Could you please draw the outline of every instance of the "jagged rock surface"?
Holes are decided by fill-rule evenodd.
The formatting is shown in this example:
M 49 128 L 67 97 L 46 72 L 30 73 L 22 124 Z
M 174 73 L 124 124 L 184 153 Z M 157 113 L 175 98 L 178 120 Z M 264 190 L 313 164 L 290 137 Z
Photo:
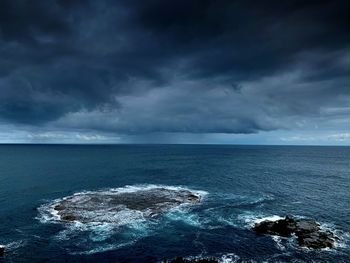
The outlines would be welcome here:
M 293 234 L 297 235 L 297 240 L 299 245 L 305 247 L 316 249 L 323 248 L 330 248 L 334 247 L 334 243 L 338 238 L 335 234 L 328 230 L 323 230 L 320 228 L 320 224 L 313 220 L 297 219 L 292 218 L 288 216 L 282 219 L 275 221 L 271 221 L 267 220 L 256 224 L 253 226 L 253 230 L 259 234 L 263 234 L 276 235 L 284 237 L 289 237 Z

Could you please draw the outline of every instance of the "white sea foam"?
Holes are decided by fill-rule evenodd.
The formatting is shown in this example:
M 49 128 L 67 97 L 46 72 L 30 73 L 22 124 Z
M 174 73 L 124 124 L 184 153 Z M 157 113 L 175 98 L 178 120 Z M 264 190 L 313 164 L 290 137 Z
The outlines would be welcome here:
M 349 246 L 350 238 L 350 233 L 338 230 L 334 224 L 328 223 L 321 223 L 320 226 L 321 229 L 325 231 L 329 231 L 333 233 L 339 239 L 335 239 L 334 245 L 334 249 L 329 249 L 325 248 L 324 250 L 330 251 L 338 249 L 343 249 L 348 247 Z
M 334 244 L 335 248 L 339 248 L 343 249 L 344 248 L 348 248 L 350 241 L 350 233 L 340 233 L 336 231 L 336 234 L 339 238 L 339 240 L 336 240 Z
M 264 221 L 277 221 L 285 218 L 277 215 L 271 215 L 273 216 L 269 216 L 261 218 L 256 218 L 254 222 L 255 223 L 260 223 Z
M 229 253 L 227 254 L 222 255 L 220 259 L 219 258 L 219 262 L 224 263 L 231 263 L 238 262 L 240 259 L 241 258 L 233 253 Z
M 246 225 L 246 226 L 250 228 L 256 224 L 260 223 L 264 221 L 277 221 L 285 218 L 277 215 L 274 215 L 268 216 L 261 214 L 259 214 L 248 212 L 245 213 L 238 216 L 238 218 L 239 220 L 244 222 Z
M 275 243 L 276 247 L 280 250 L 284 251 L 286 248 L 282 243 L 283 238 L 282 237 L 275 235 L 273 235 L 271 236 L 273 240 Z

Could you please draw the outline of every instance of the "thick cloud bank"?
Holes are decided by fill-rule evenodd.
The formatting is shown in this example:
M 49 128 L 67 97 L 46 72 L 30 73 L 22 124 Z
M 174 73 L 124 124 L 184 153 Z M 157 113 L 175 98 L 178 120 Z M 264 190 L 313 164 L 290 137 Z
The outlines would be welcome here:
M 4 131 L 9 127 L 34 133 L 38 131 L 77 131 L 85 133 L 97 132 L 118 135 L 142 135 L 152 133 L 220 133 L 248 134 L 281 129 L 319 129 L 337 131 L 349 129 L 346 123 L 350 112 L 349 107 L 347 1 L 238 1 L 184 0 L 174 1 L 152 0 L 147 1 L 121 0 L 81 1 L 51 0 L 46 1 L 2 0 L 0 4 L 0 125 Z

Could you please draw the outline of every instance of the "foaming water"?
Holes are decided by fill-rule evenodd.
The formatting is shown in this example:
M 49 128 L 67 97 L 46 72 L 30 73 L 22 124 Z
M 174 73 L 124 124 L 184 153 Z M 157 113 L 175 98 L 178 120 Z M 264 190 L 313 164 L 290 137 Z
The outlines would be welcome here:
M 238 262 L 240 259 L 241 258 L 233 253 L 229 253 L 227 254 L 222 255 L 219 259 L 221 263 L 231 263 Z
M 283 237 L 273 235 L 273 236 L 270 237 L 274 240 L 274 241 L 276 245 L 277 248 L 283 251 L 286 250 L 286 246 L 282 243 L 283 239 L 284 239 L 286 238 L 281 238 Z
M 165 214 L 166 218 L 172 221 L 182 222 L 182 223 L 193 226 L 198 227 L 202 227 L 203 225 L 200 218 L 198 214 L 191 212 L 191 210 L 184 208 L 176 208 L 174 209 L 170 209 L 172 210 Z
M 338 249 L 345 249 L 349 247 L 350 239 L 350 233 L 337 229 L 337 227 L 332 223 L 321 223 L 320 226 L 321 229 L 325 231 L 330 231 L 334 233 L 336 235 L 338 239 L 335 240 L 333 249 L 326 248 L 323 250 L 327 250 L 335 252 Z

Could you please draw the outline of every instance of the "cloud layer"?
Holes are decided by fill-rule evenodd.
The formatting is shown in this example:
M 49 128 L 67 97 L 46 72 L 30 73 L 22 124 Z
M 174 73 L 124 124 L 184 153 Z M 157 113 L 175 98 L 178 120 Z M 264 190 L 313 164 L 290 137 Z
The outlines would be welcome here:
M 283 129 L 331 130 L 335 131 L 348 129 L 346 121 L 349 115 L 348 57 L 347 1 L 271 1 L 187 0 L 171 1 L 155 0 L 83 1 L 51 0 L 45 1 L 5 0 L 0 2 L 0 125 L 29 131 L 48 130 L 95 132 L 126 135 L 157 133 L 219 133 L 246 134 Z

